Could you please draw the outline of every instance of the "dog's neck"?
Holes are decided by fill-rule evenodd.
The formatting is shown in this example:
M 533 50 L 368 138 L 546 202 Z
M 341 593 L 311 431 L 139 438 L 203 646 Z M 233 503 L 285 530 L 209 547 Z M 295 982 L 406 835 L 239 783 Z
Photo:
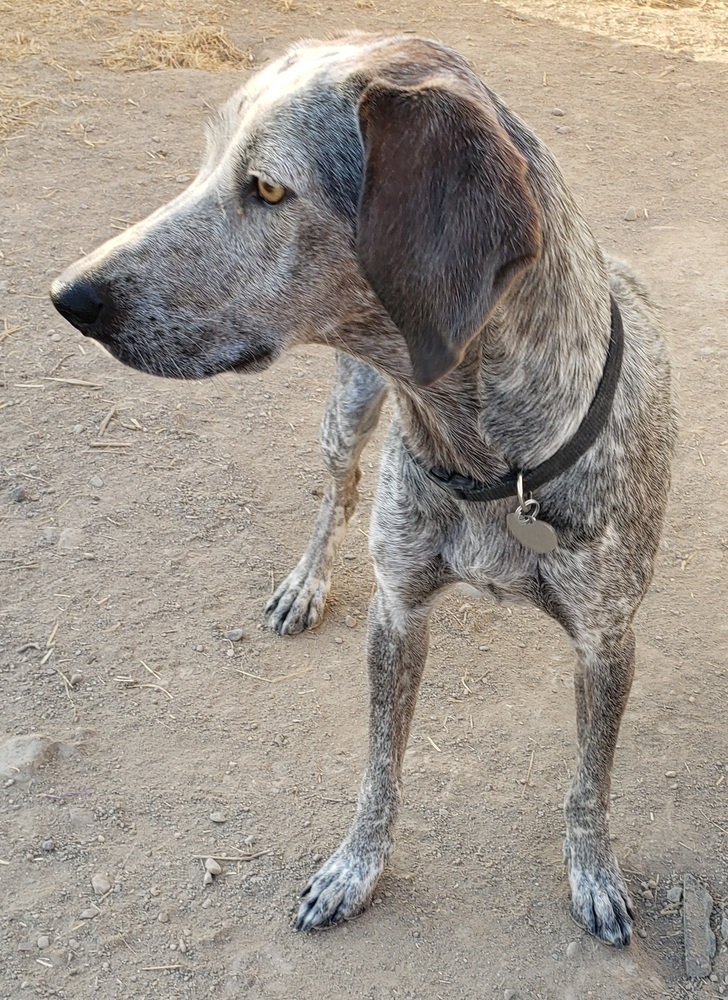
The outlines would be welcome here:
M 481 334 L 473 341 L 459 367 L 429 388 L 421 389 L 398 380 L 395 389 L 402 431 L 415 452 L 429 464 L 465 474 L 485 483 L 513 468 L 532 468 L 547 458 L 575 433 L 586 413 L 604 369 L 610 334 L 610 306 L 608 280 L 604 258 L 549 155 L 541 146 L 531 179 L 543 209 L 543 249 L 539 259 L 517 278 L 496 306 Z M 541 167 L 547 159 L 550 184 L 541 183 Z M 554 170 L 559 182 L 554 187 Z

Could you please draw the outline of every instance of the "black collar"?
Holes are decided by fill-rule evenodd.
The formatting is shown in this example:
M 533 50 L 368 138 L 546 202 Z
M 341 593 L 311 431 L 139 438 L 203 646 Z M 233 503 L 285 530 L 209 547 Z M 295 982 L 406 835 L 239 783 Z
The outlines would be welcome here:
M 459 473 L 431 467 L 422 459 L 413 453 L 405 441 L 405 446 L 410 455 L 435 483 L 446 489 L 461 500 L 480 502 L 491 501 L 517 495 L 518 474 L 523 474 L 523 489 L 526 496 L 543 484 L 566 471 L 590 448 L 605 425 L 610 414 L 621 370 L 624 343 L 622 318 L 614 298 L 610 296 L 611 308 L 611 333 L 607 356 L 601 379 L 585 417 L 575 434 L 549 458 L 530 470 L 511 470 L 490 486 Z

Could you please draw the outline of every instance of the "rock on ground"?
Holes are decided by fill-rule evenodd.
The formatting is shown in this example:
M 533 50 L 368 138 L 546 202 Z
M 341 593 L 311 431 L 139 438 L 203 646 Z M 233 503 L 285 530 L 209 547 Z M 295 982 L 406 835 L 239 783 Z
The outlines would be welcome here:
M 8 779 L 21 777 L 25 774 L 32 773 L 40 766 L 52 757 L 58 749 L 58 744 L 49 738 L 39 733 L 33 733 L 27 735 L 12 737 L 0 746 L 0 777 Z
M 708 976 L 711 971 L 711 962 L 716 952 L 716 938 L 709 924 L 713 905 L 712 897 L 698 882 L 692 875 L 685 873 L 684 878 L 683 908 L 684 930 L 685 962 L 687 975 L 692 978 L 700 978 Z

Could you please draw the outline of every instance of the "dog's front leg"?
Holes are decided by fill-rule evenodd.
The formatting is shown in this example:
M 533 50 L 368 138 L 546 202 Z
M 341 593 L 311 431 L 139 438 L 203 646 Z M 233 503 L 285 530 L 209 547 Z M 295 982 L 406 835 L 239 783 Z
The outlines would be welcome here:
M 387 389 L 384 380 L 369 366 L 347 355 L 337 352 L 335 383 L 323 417 L 320 434 L 322 458 L 331 476 L 308 547 L 295 568 L 279 586 L 268 602 L 265 611 L 270 627 L 281 634 L 292 634 L 316 627 L 322 619 L 329 590 L 333 565 L 348 523 L 356 508 L 358 499 L 359 458 L 377 423 Z
M 570 881 L 574 916 L 590 933 L 619 948 L 631 941 L 632 903 L 610 845 L 608 823 L 610 776 L 621 718 L 626 704 L 633 676 L 635 643 L 632 628 L 599 631 L 576 637 L 578 662 L 575 680 L 578 744 L 578 760 L 576 773 L 565 803 L 567 834 L 564 851 Z
M 370 730 L 368 763 L 360 792 L 356 817 L 345 840 L 306 886 L 295 926 L 302 930 L 326 927 L 356 915 L 367 906 L 393 845 L 393 833 L 402 794 L 402 766 L 412 718 L 427 654 L 429 603 L 414 608 L 403 608 L 398 599 L 390 599 L 380 588 L 370 605 L 367 650 L 370 685 Z

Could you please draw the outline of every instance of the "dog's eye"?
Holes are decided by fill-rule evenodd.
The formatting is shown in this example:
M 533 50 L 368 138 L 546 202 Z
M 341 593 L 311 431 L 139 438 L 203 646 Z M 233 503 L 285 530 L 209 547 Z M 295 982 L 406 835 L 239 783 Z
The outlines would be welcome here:
M 259 177 L 256 179 L 257 193 L 260 198 L 269 204 L 276 204 L 281 201 L 286 194 L 286 190 L 283 186 L 276 184 L 271 184 Z

